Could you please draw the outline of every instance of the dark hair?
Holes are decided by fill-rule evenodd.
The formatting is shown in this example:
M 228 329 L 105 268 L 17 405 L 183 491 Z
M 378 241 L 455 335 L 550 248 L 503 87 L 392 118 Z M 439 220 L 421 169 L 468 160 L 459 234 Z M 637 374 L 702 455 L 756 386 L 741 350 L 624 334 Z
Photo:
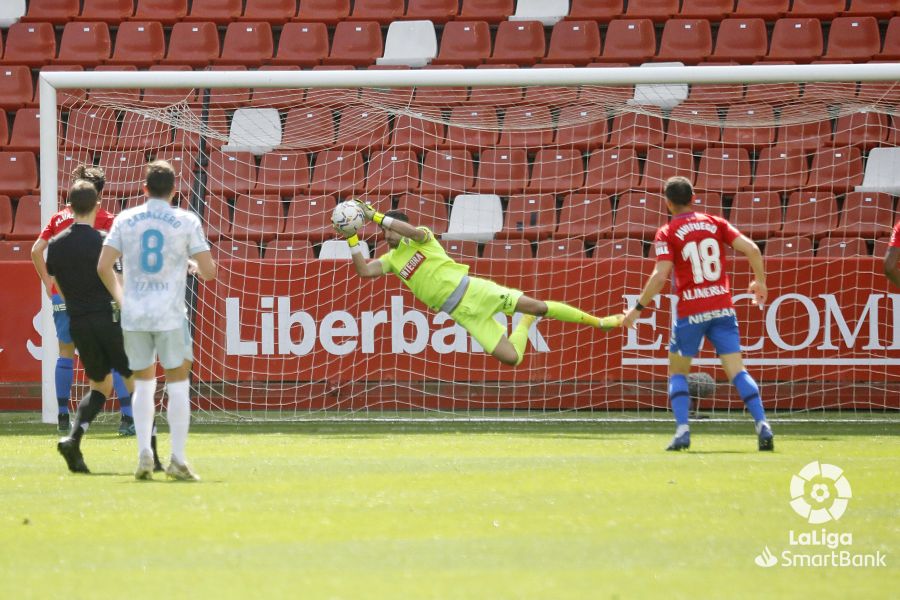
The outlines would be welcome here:
M 71 187 L 68 192 L 67 201 L 76 216 L 81 217 L 88 215 L 93 211 L 97 204 L 98 198 L 98 193 L 93 183 L 88 180 L 77 180 Z
M 168 200 L 174 191 L 175 185 L 175 172 L 173 168 L 167 161 L 161 160 L 157 160 L 147 164 L 146 171 L 145 181 L 149 195 L 154 198 Z
M 87 164 L 82 164 L 75 168 L 72 174 L 73 180 L 84 180 L 89 182 L 94 186 L 99 196 L 102 192 L 105 185 L 105 175 L 103 170 L 97 167 Z
M 390 210 L 384 213 L 385 217 L 390 217 L 396 220 L 403 221 L 401 222 L 409 223 L 409 219 L 405 212 L 398 210 Z
M 665 184 L 665 197 L 675 205 L 684 206 L 690 205 L 693 198 L 693 189 L 691 183 L 687 178 L 680 176 L 673 176 L 668 179 Z

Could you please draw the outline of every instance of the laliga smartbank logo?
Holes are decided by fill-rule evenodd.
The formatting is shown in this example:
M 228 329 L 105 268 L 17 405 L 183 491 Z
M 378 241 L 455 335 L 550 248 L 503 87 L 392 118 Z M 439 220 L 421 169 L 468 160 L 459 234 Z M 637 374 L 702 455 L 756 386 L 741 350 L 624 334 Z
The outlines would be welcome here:
M 850 550 L 854 543 L 853 534 L 847 531 L 834 531 L 823 527 L 806 531 L 789 530 L 787 543 L 789 547 L 778 554 L 773 553 L 767 544 L 762 552 L 754 558 L 754 563 L 763 568 L 770 568 L 779 565 L 783 567 L 886 567 L 886 555 L 879 550 L 874 553 L 861 553 Z M 842 469 L 834 465 L 814 461 L 806 465 L 796 474 L 792 476 L 789 487 L 791 508 L 810 525 L 819 525 L 839 520 L 844 514 L 852 497 L 852 488 Z

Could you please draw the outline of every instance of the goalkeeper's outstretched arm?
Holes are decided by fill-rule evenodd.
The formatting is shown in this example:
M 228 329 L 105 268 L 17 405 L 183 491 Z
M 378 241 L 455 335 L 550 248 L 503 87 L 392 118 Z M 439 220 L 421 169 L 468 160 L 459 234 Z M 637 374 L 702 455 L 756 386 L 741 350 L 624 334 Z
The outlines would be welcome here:
M 380 260 L 366 260 L 357 234 L 355 234 L 347 238 L 351 253 L 351 258 L 356 272 L 360 277 L 367 278 L 375 278 L 384 274 L 382 264 Z

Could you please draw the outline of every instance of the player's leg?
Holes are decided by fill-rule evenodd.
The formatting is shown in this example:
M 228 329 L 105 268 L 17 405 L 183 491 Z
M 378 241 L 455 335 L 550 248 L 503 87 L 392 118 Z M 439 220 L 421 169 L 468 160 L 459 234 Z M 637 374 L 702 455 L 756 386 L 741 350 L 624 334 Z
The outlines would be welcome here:
M 192 343 L 188 326 L 186 321 L 181 330 L 162 332 L 157 334 L 157 347 L 159 352 L 160 362 L 165 370 L 167 397 L 167 416 L 170 430 L 171 448 L 170 464 L 166 471 L 167 476 L 180 480 L 199 480 L 199 477 L 189 468 L 186 457 L 186 445 L 190 423 L 190 391 L 189 382 L 191 366 L 193 361 Z
M 134 384 L 132 399 L 132 407 L 138 451 L 138 467 L 134 474 L 137 479 L 151 479 L 154 465 L 151 441 L 155 410 L 156 372 L 155 362 L 156 356 L 153 337 L 150 332 L 123 331 L 124 345 L 130 367 L 133 372 Z
M 73 378 L 75 347 L 71 339 L 69 318 L 63 300 L 60 295 L 54 294 L 51 299 L 53 307 L 53 314 L 59 349 L 59 354 L 55 368 L 55 386 L 58 405 L 58 430 L 63 433 L 69 431 L 69 403 Z
M 121 418 L 117 433 L 122 436 L 130 436 L 135 434 L 133 415 L 131 400 L 131 393 L 125 383 L 123 378 L 117 370 L 113 370 L 112 379 L 116 394 L 120 407 Z
M 667 450 L 674 451 L 690 448 L 690 431 L 689 426 L 690 398 L 687 377 L 690 371 L 692 359 L 698 353 L 705 329 L 704 324 L 691 324 L 688 318 L 678 319 L 673 327 L 669 350 L 668 364 L 668 397 L 676 422 L 676 432 Z
M 542 301 L 523 295 L 518 300 L 515 306 L 515 310 L 524 314 L 549 317 L 560 321 L 578 323 L 608 330 L 621 325 L 621 315 L 600 318 L 589 314 L 571 305 L 555 301 Z
M 744 367 L 740 351 L 720 355 L 722 366 L 728 378 L 737 390 L 748 411 L 754 420 L 758 441 L 758 448 L 762 451 L 769 451 L 774 450 L 774 437 L 771 427 L 767 421 L 762 403 L 758 384 L 749 374 Z

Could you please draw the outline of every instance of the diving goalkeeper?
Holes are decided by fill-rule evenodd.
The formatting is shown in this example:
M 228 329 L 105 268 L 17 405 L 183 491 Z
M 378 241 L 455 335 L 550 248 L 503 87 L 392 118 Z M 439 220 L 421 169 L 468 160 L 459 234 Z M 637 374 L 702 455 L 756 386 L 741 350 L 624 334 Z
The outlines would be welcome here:
M 347 238 L 356 272 L 363 278 L 374 278 L 389 273 L 395 273 L 418 299 L 434 310 L 446 312 L 460 325 L 491 355 L 504 364 L 517 367 L 523 360 L 529 329 L 537 317 L 547 316 L 561 321 L 579 323 L 606 330 L 621 326 L 622 315 L 599 318 L 562 302 L 536 300 L 515 289 L 503 287 L 489 280 L 468 276 L 469 267 L 451 260 L 429 228 L 412 226 L 404 212 L 394 210 L 379 214 L 371 205 L 357 201 L 367 220 L 373 221 L 381 227 L 390 250 L 375 260 L 365 261 L 357 234 Z M 508 339 L 505 328 L 493 318 L 498 311 L 510 316 L 518 311 L 524 315 Z

